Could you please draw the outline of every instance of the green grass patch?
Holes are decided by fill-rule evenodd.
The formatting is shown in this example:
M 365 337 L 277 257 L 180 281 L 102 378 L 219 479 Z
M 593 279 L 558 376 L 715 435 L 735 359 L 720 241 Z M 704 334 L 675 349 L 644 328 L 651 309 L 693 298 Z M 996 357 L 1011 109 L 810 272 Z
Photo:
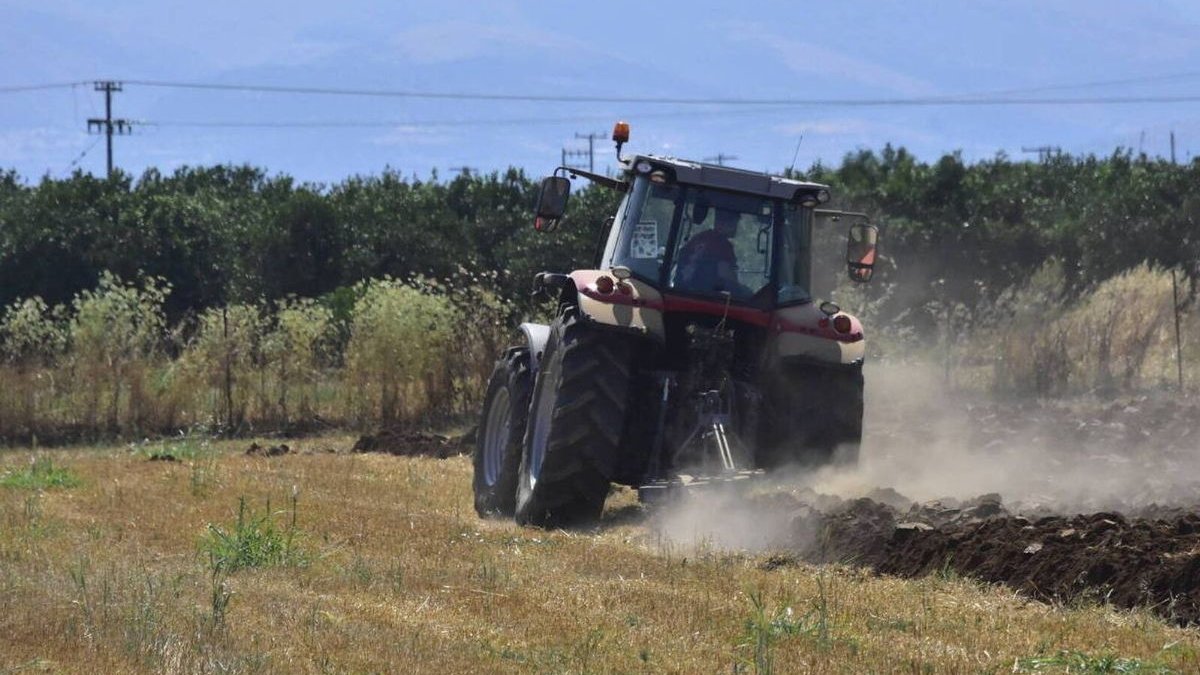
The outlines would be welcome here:
M 272 513 L 269 500 L 263 513 L 248 511 L 244 498 L 239 499 L 238 517 L 232 528 L 224 528 L 210 523 L 200 542 L 200 551 L 208 555 L 212 569 L 217 572 L 231 572 L 244 568 L 305 565 L 309 559 L 308 554 L 300 545 L 297 523 L 297 496 L 292 494 L 290 512 Z M 277 523 L 279 516 L 285 516 L 287 523 L 281 526 Z
M 1150 675 L 1167 674 L 1177 672 L 1160 663 L 1133 658 L 1123 658 L 1111 654 L 1091 655 L 1080 652 L 1063 650 L 1052 656 L 1039 656 L 1019 659 L 1012 672 L 1025 672 L 1036 673 L 1040 672 L 1055 673 L 1063 672 L 1098 675 L 1103 674 L 1127 674 Z
M 69 469 L 61 466 L 55 466 L 49 457 L 41 457 L 33 459 L 28 466 L 21 469 L 9 469 L 0 474 L 0 486 L 21 489 L 38 490 L 52 488 L 69 488 L 78 486 L 81 482 L 77 475 Z

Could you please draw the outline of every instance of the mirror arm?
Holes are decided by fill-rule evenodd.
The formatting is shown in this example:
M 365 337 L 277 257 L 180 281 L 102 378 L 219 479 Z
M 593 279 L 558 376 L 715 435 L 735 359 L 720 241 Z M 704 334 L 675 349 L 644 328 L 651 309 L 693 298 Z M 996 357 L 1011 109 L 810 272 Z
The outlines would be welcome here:
M 629 183 L 603 175 L 572 167 L 561 166 L 554 170 L 553 175 L 557 176 L 561 172 L 564 176 L 568 176 L 572 178 L 580 176 L 607 188 L 622 192 L 626 192 L 629 187 Z
M 818 216 L 849 217 L 861 218 L 868 221 L 870 220 L 869 214 L 861 212 L 844 211 L 828 209 L 813 209 L 813 213 Z

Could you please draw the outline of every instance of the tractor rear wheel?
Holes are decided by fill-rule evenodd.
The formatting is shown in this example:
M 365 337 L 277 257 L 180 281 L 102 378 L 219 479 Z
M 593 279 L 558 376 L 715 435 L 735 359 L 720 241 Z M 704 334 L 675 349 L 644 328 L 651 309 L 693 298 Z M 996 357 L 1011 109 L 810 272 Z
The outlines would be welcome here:
M 631 343 L 627 337 L 592 327 L 580 321 L 574 311 L 568 310 L 555 320 L 537 374 L 517 485 L 516 519 L 519 524 L 548 527 L 588 525 L 598 520 L 620 459 L 621 440 L 627 423 L 633 377 Z
M 476 438 L 473 490 L 476 511 L 482 516 L 512 516 L 515 506 L 517 478 L 528 412 L 532 377 L 530 372 L 529 349 L 522 347 L 513 347 L 497 362 L 490 378 Z

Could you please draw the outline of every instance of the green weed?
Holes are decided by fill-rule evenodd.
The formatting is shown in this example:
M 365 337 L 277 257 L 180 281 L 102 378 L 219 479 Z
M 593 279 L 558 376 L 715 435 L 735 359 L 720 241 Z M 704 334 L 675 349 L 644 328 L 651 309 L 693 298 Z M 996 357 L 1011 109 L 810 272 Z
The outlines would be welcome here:
M 822 650 L 831 647 L 834 643 L 832 615 L 834 602 L 830 598 L 830 590 L 823 575 L 818 575 L 816 579 L 817 585 L 817 596 L 813 599 L 811 609 L 802 614 L 795 612 L 788 597 L 782 598 L 774 610 L 769 609 L 761 590 L 746 592 L 751 605 L 750 616 L 746 619 L 739 647 L 750 652 L 751 656 L 742 665 L 750 666 L 754 673 L 764 675 L 774 672 L 774 661 L 773 650 L 778 641 L 790 637 L 803 636 L 813 640 Z M 848 643 L 852 650 L 856 647 Z
M 12 469 L 0 474 L 0 486 L 20 489 L 41 490 L 52 488 L 69 488 L 78 486 L 81 482 L 74 472 L 64 467 L 54 465 L 51 459 L 47 457 L 41 457 L 32 459 L 28 467 L 21 469 Z
M 264 512 L 260 514 L 247 511 L 244 497 L 240 498 L 237 520 L 232 528 L 224 528 L 210 523 L 200 543 L 201 552 L 208 555 L 211 567 L 214 571 L 231 572 L 244 568 L 303 565 L 308 562 L 308 554 L 299 546 L 297 522 L 297 496 L 294 491 L 291 500 L 290 517 L 285 527 L 279 527 L 276 522 L 276 514 L 271 512 L 269 500 Z
M 1090 655 L 1080 652 L 1063 650 L 1052 656 L 1039 656 L 1020 659 L 1014 665 L 1013 672 L 1065 672 L 1086 674 L 1135 673 L 1140 675 L 1165 674 L 1175 672 L 1170 668 L 1161 664 L 1143 661 L 1139 659 L 1118 657 L 1112 654 Z

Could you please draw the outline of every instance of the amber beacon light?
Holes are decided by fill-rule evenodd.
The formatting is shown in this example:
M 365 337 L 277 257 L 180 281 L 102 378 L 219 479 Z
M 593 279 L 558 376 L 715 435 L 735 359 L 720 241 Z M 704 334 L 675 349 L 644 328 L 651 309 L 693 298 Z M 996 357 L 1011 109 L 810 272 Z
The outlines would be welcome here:
M 624 121 L 617 121 L 614 126 L 612 136 L 613 141 L 619 144 L 623 144 L 628 142 L 630 134 L 630 128 L 628 123 Z
M 623 121 L 619 121 L 614 124 L 612 139 L 616 145 L 616 156 L 618 161 L 623 161 L 621 157 L 621 151 L 622 147 L 629 139 L 629 135 L 630 131 L 628 122 Z

